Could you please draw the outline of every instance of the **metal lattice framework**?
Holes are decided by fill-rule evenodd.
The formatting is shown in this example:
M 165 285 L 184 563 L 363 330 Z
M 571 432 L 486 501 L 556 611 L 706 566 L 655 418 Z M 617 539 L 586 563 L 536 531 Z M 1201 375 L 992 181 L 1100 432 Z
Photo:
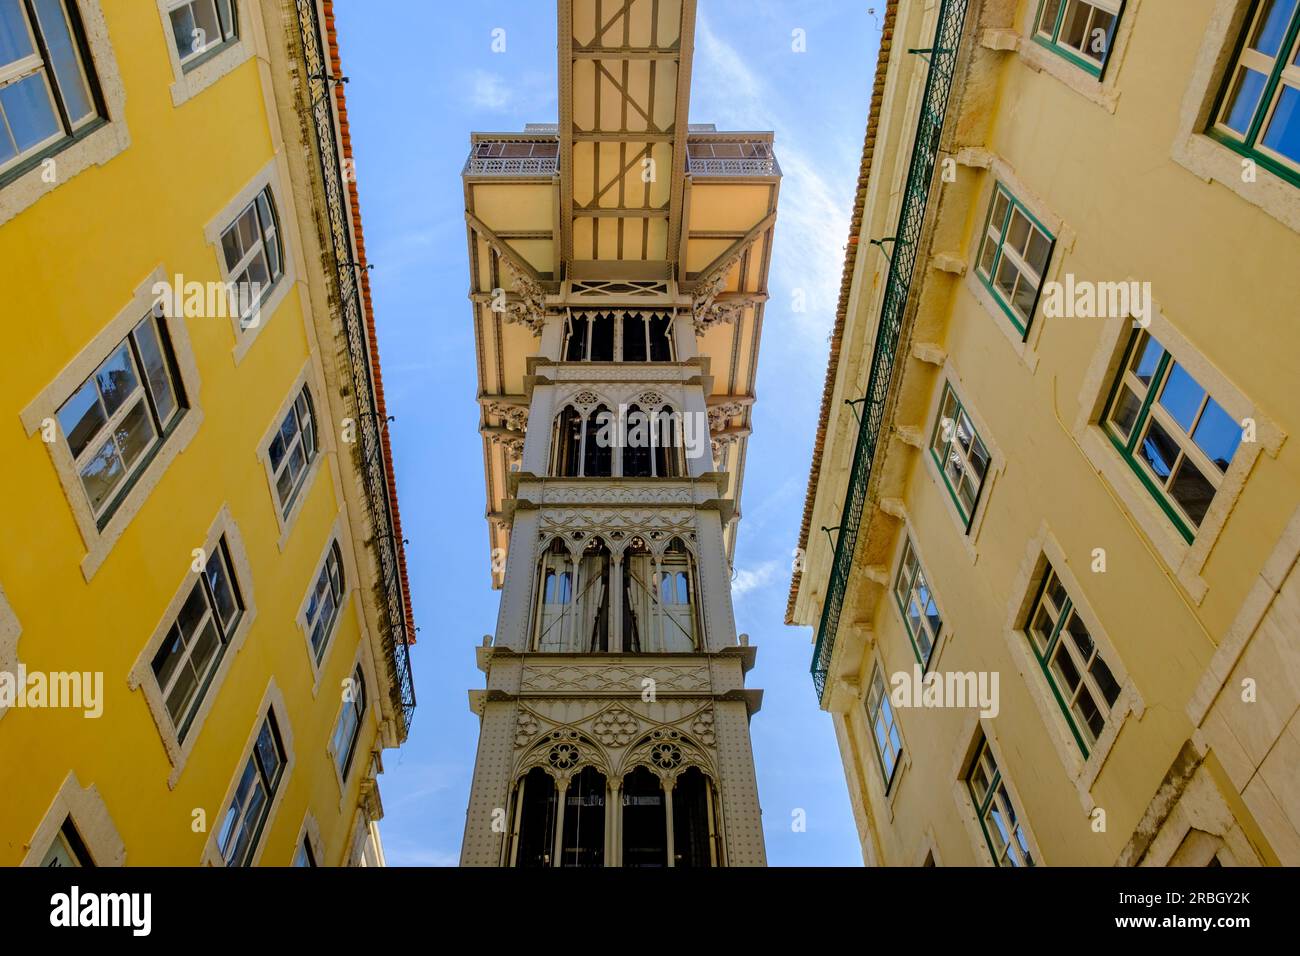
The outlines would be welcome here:
M 405 598 L 398 554 L 393 505 L 389 495 L 385 458 L 364 320 L 365 314 L 355 258 L 350 199 L 342 171 L 343 154 L 338 139 L 329 78 L 331 64 L 323 52 L 321 27 L 316 0 L 295 0 L 303 51 L 304 76 L 311 102 L 312 126 L 324 186 L 331 252 L 336 264 L 340 316 L 347 340 L 347 356 L 359 433 L 361 477 L 381 578 L 376 591 L 386 628 L 384 640 L 388 656 L 393 707 L 403 715 L 402 739 L 409 730 L 416 701 L 411 666 Z
M 865 399 L 865 405 L 852 462 L 849 482 L 810 671 L 819 699 L 823 698 L 860 529 L 873 464 L 890 391 L 904 316 L 907 310 L 917 257 L 933 184 L 938 149 L 947 114 L 952 83 L 969 0 L 942 0 L 933 50 L 915 52 L 928 57 L 929 69 L 889 268 Z

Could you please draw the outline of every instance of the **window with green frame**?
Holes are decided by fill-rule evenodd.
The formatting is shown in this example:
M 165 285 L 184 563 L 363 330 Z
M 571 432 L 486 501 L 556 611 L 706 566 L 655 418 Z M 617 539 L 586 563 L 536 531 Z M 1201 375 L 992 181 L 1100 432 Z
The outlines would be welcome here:
M 942 631 L 943 621 L 927 576 L 921 564 L 909 537 L 905 542 L 894 586 L 895 597 L 917 660 L 922 669 L 927 669 Z
M 1294 184 L 1300 186 L 1300 0 L 1255 0 L 1212 115 L 1207 134 Z
M 1189 544 L 1192 541 L 1209 508 L 1243 436 L 1241 427 L 1189 372 L 1149 332 L 1137 330 L 1130 341 L 1102 421 L 1105 432 Z
M 1104 729 L 1122 689 L 1053 567 L 1048 562 L 1041 585 L 1027 622 L 1026 631 L 1040 667 L 1081 751 L 1086 759 Z
M 976 431 L 963 405 L 950 384 L 945 383 L 945 389 L 932 435 L 930 450 L 964 525 L 964 530 L 969 530 L 990 465 L 990 454 L 985 444 Z
M 1040 0 L 1034 33 L 1035 41 L 1059 54 L 1092 75 L 1100 78 L 1106 67 L 1117 27 L 1122 16 L 1125 0 Z
M 976 274 L 1004 311 L 1022 337 L 1026 335 L 1038 302 L 1041 287 L 1056 239 L 1002 183 L 995 186 L 976 265 Z
M 901 740 L 893 708 L 889 700 L 880 666 L 876 664 L 870 684 L 866 707 L 868 719 L 871 726 L 874 745 L 884 779 L 886 792 L 891 787 L 902 752 Z
M 968 771 L 966 780 L 986 842 L 997 866 L 1032 867 L 1035 863 L 1020 816 L 1017 812 L 987 739 L 981 730 L 974 758 Z

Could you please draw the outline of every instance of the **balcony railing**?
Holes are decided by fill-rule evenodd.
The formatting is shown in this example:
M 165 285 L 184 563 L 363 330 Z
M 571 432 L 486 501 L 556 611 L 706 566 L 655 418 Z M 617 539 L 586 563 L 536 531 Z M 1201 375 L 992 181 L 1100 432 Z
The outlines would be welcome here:
M 862 417 L 811 666 L 811 672 L 819 700 L 823 698 L 857 542 L 870 478 L 895 364 L 895 354 L 910 295 L 919 244 L 933 185 L 938 147 L 947 114 L 951 87 L 969 0 L 942 0 L 933 49 L 914 53 L 928 58 L 929 67 L 898 225 L 890 251 L 890 262 Z
M 558 140 L 553 136 L 540 141 L 530 141 L 526 139 L 475 140 L 463 171 L 463 175 L 500 176 L 551 176 L 559 169 Z M 529 132 L 536 132 L 530 126 Z
M 385 624 L 393 703 L 404 719 L 400 732 L 403 740 L 408 732 L 416 703 L 409 647 L 410 639 L 392 503 L 390 498 L 382 434 L 371 370 L 371 355 L 365 331 L 365 315 L 354 255 L 351 202 L 342 172 L 343 156 L 335 126 L 332 89 L 328 79 L 332 65 L 323 52 L 322 31 L 315 0 L 295 0 L 312 113 L 312 126 L 325 193 L 331 248 L 336 265 L 341 321 L 346 335 L 351 394 L 356 406 L 361 457 L 360 471 L 381 577 L 377 591 Z
M 693 176 L 780 176 L 780 168 L 773 153 L 771 143 L 766 141 L 727 141 L 707 142 L 691 141 L 687 148 L 687 170 Z

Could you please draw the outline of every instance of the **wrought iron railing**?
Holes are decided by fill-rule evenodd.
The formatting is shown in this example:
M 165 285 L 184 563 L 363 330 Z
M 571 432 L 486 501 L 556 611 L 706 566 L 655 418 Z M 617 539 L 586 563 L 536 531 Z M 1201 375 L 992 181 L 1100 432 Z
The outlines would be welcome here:
M 403 715 L 402 737 L 409 729 L 416 702 L 411 665 L 405 596 L 399 559 L 393 503 L 390 499 L 381 427 L 371 370 L 371 354 L 367 340 L 362 292 L 358 279 L 359 265 L 354 262 L 351 203 L 343 173 L 343 155 L 337 134 L 331 86 L 331 63 L 324 51 L 316 0 L 295 0 L 303 50 L 304 77 L 311 98 L 312 124 L 326 199 L 331 250 L 336 264 L 341 318 L 347 341 L 347 356 L 358 425 L 361 476 L 381 577 L 377 590 L 380 609 L 385 619 L 393 704 Z
M 691 157 L 688 161 L 688 171 L 694 176 L 768 176 L 779 175 L 779 168 L 774 157 L 762 158 L 703 158 Z
M 543 175 L 550 176 L 558 170 L 559 164 L 558 155 L 548 157 L 469 157 L 463 169 L 463 175 L 497 175 L 502 176 Z
M 938 149 L 946 118 L 951 87 L 969 0 L 942 0 L 933 49 L 909 52 L 928 58 L 929 68 L 897 229 L 887 252 L 890 262 L 859 430 L 810 672 L 820 701 L 824 693 L 854 555 L 874 459 L 894 370 L 896 351 L 911 290 L 918 249 L 933 184 Z

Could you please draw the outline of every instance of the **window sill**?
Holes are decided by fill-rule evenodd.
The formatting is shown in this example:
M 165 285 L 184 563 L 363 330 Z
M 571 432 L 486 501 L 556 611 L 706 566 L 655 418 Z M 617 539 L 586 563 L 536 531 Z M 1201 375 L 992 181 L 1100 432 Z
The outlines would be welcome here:
M 1116 112 L 1120 94 L 1114 87 L 1054 48 L 1046 46 L 1039 40 L 1022 38 L 1017 47 L 1018 56 L 1024 65 L 1035 72 L 1046 73 L 1077 94 L 1112 114 Z M 1115 65 L 1112 61 L 1106 71 L 1112 75 Z
M 1217 183 L 1229 189 L 1239 197 L 1294 231 L 1300 232 L 1300 188 L 1274 173 L 1258 162 L 1237 152 L 1204 133 L 1188 133 L 1184 131 L 1172 149 L 1172 160 L 1206 183 Z M 1254 163 L 1255 182 L 1247 182 L 1242 179 L 1248 163 Z
M 253 46 L 244 38 L 227 42 L 183 67 L 176 56 L 170 25 L 167 26 L 167 41 L 176 79 L 169 89 L 174 107 L 179 107 L 200 94 L 249 60 L 253 59 Z

